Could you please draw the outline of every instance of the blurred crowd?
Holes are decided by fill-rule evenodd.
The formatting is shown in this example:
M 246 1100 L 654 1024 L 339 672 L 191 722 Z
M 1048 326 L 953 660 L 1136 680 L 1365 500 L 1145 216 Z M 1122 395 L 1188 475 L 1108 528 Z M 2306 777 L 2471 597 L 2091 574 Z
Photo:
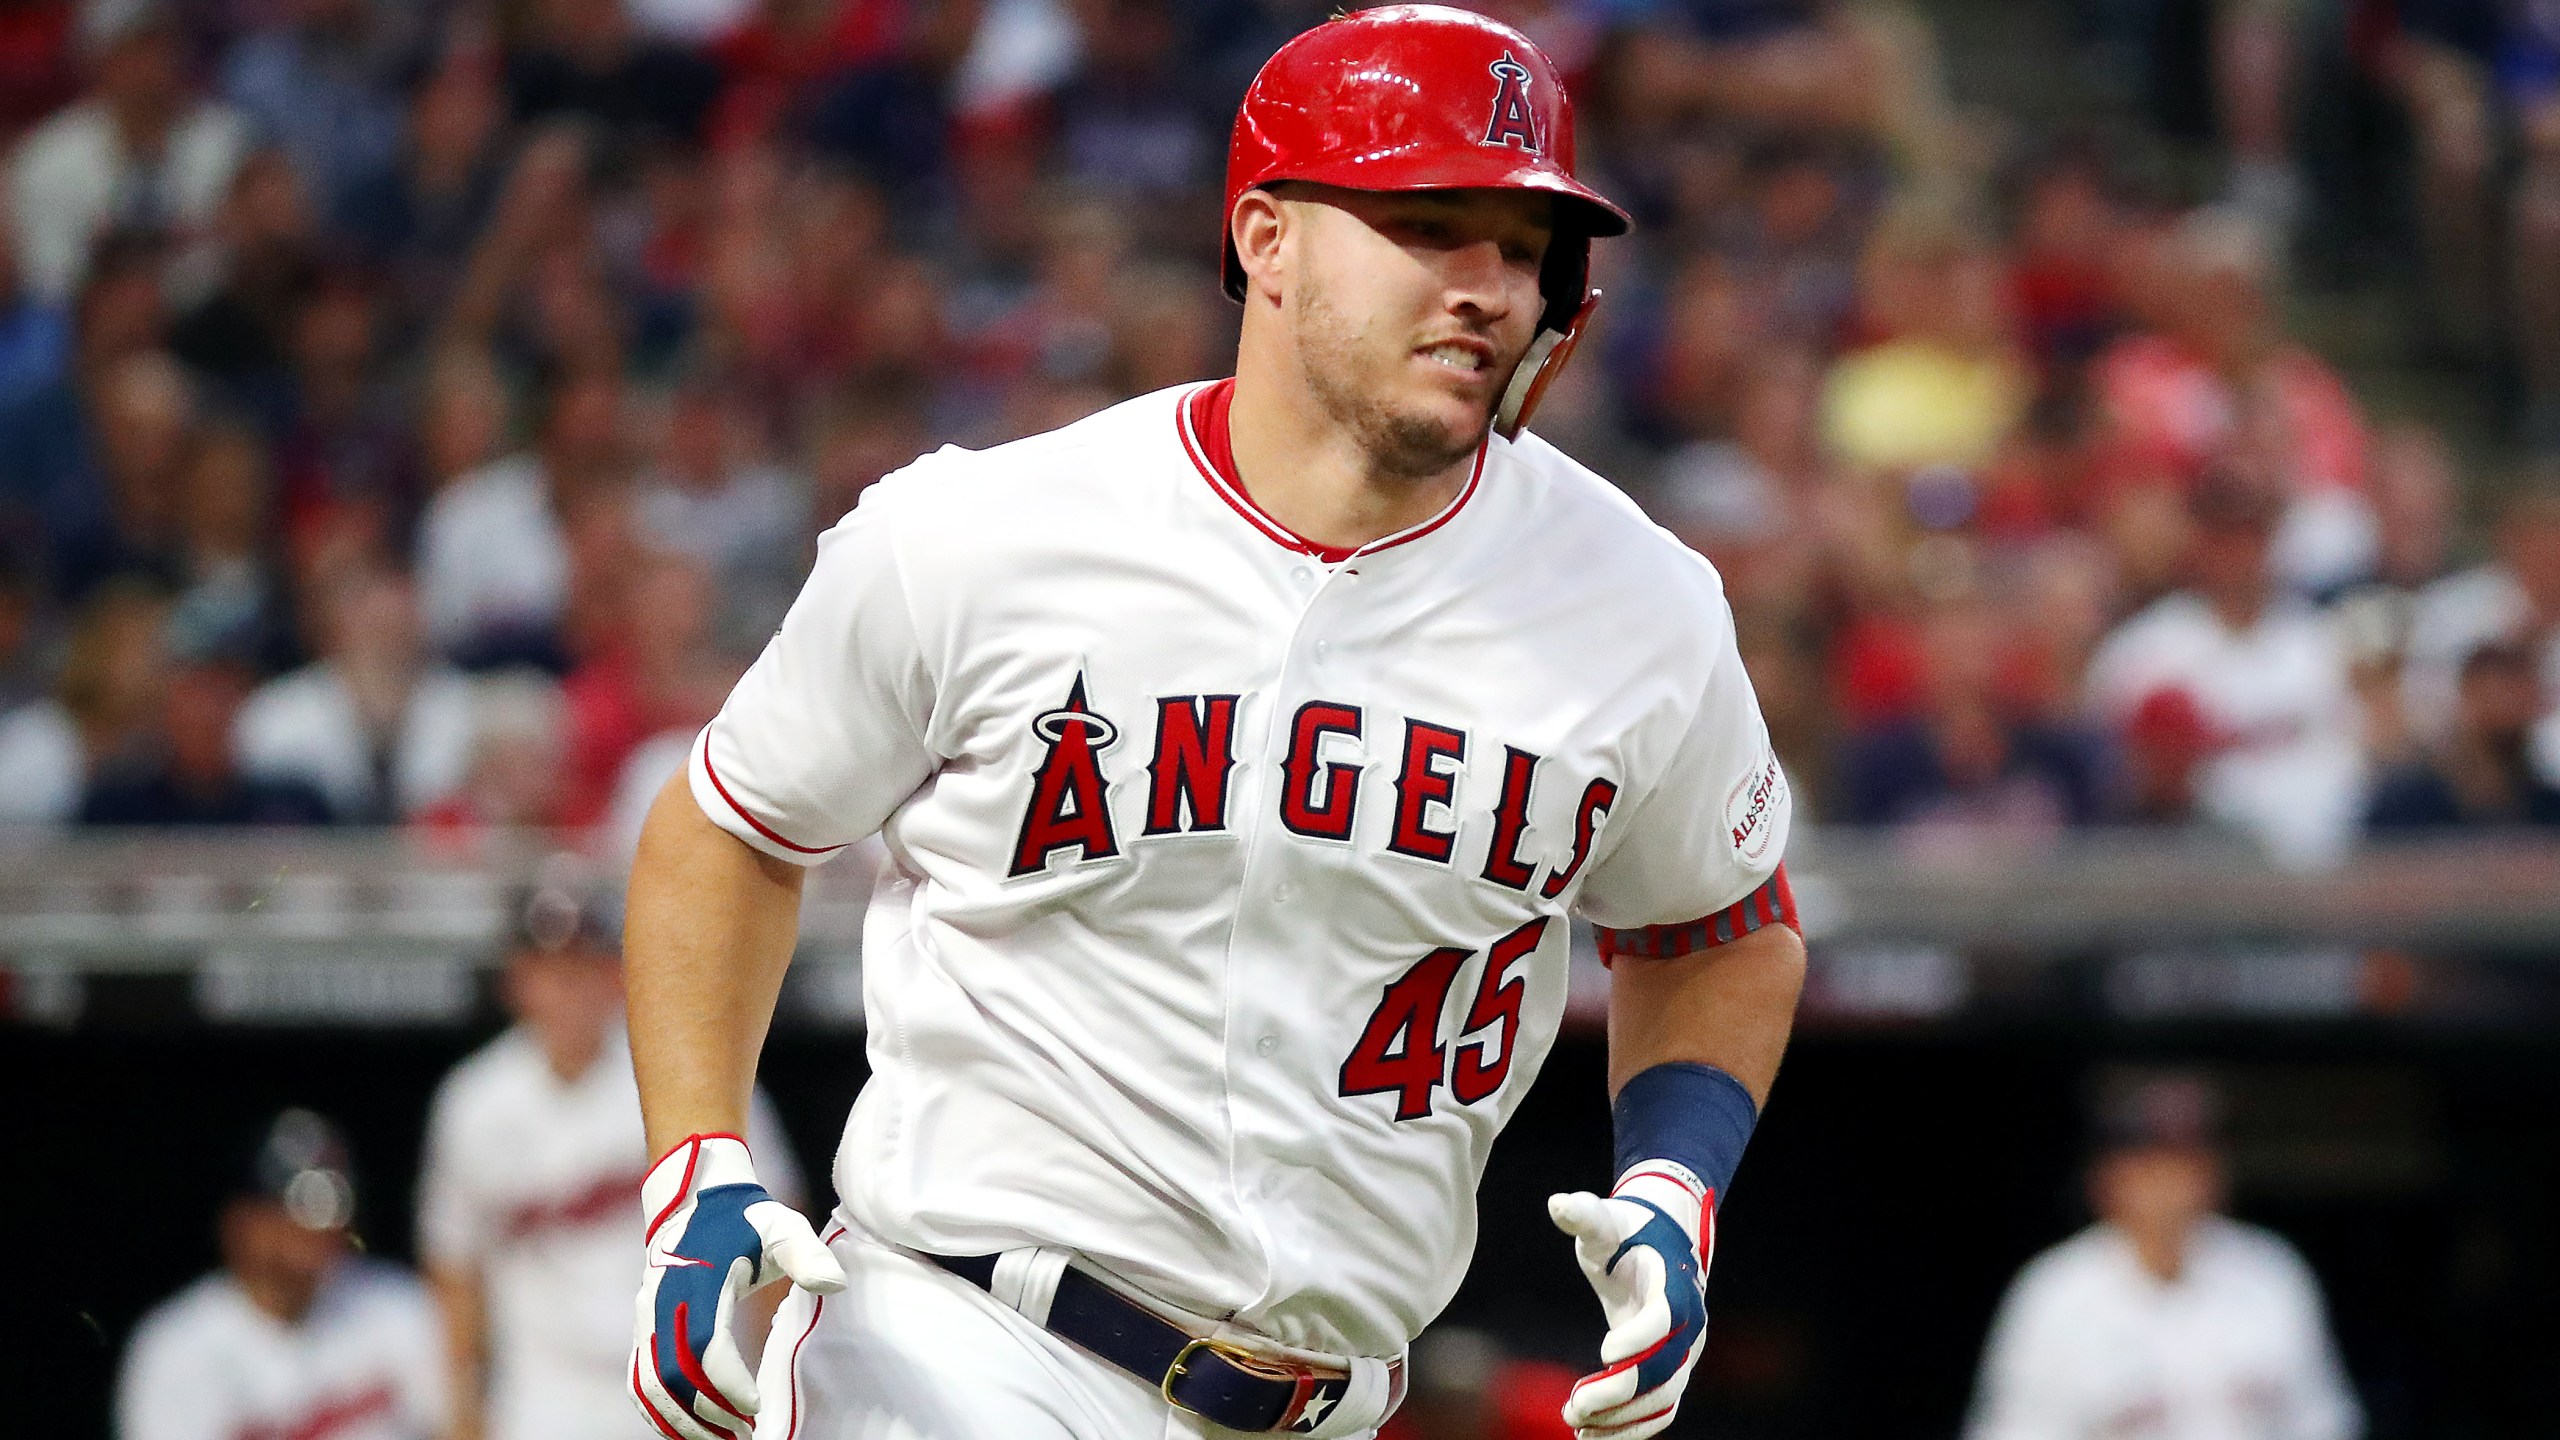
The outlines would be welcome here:
M 1228 371 L 1236 318 L 1213 284 L 1226 127 L 1254 67 L 1333 0 L 0 0 L 0 820 L 48 824 L 400 823 L 458 837 L 520 823 L 628 830 L 792 597 L 816 536 L 873 480 L 940 442 L 984 445 L 1059 425 L 1127 396 Z M 2227 105 L 2217 190 L 2190 204 L 2108 146 L 2020 136 L 1949 101 L 1930 28 L 1909 0 L 1498 0 L 1574 77 L 1587 174 L 1641 215 L 1635 238 L 1599 246 L 1600 324 L 1536 422 L 1719 565 L 1780 751 L 1820 817 L 2016 839 L 2094 823 L 2210 826 L 2313 865 L 2375 830 L 2560 821 L 2560 487 L 2468 470 L 2422 417 L 2379 417 L 2285 325 L 2289 262 L 2308 211 L 2282 119 Z M 2549 5 L 2356 0 L 2357 53 L 2410 115 L 2420 257 L 2449 329 L 2512 358 L 2537 417 L 2559 386 L 2560 182 L 2560 27 Z M 2206 50 L 2233 96 L 2281 96 L 2300 6 L 2227 0 Z

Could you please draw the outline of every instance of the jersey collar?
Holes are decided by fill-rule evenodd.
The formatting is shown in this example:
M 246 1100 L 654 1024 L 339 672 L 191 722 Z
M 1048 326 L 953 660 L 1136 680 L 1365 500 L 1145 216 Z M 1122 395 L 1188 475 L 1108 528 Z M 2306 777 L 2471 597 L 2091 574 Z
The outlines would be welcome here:
M 1467 483 L 1448 505 L 1430 519 L 1359 547 L 1327 546 L 1301 536 L 1264 511 L 1252 498 L 1239 477 L 1233 457 L 1230 424 L 1234 380 L 1230 378 L 1207 383 L 1191 391 L 1176 406 L 1176 426 L 1184 448 L 1198 472 L 1224 502 L 1267 538 L 1284 549 L 1330 564 L 1376 553 L 1416 541 L 1446 525 L 1467 505 L 1481 482 L 1491 439 L 1480 445 Z

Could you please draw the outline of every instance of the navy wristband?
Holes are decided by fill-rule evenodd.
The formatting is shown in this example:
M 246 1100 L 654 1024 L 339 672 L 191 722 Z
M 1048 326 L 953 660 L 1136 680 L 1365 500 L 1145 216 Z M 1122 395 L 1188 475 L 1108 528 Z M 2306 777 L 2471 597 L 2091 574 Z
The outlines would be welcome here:
M 1685 1165 L 1711 1188 L 1719 1204 L 1729 1185 L 1756 1123 L 1758 1110 L 1742 1082 L 1720 1068 L 1691 1062 L 1671 1062 L 1649 1067 L 1625 1083 L 1612 1106 L 1617 1176 L 1647 1159 L 1667 1159 Z

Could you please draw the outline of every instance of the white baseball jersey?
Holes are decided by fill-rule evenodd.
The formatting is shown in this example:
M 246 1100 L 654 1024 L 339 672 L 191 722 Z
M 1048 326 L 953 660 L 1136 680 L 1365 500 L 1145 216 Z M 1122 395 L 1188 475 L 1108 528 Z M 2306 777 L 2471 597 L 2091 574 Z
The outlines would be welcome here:
M 943 1255 L 1058 1246 L 1161 1302 L 1318 1354 L 1392 1357 L 1448 1299 L 1473 1251 L 1475 1189 L 1488 1148 L 1553 1042 L 1565 993 L 1569 912 L 1622 931 L 1621 948 L 1676 952 L 1769 919 L 1790 811 L 1715 574 L 1609 486 L 1540 440 L 1488 441 L 1465 488 L 1440 515 L 1350 553 L 1306 543 L 1255 507 L 1232 471 L 1222 382 L 1142 396 L 1058 431 L 980 453 L 945 448 L 878 484 L 822 541 L 817 567 L 782 628 L 693 748 L 691 790 L 712 819 L 763 852 L 808 864 L 878 829 L 888 854 L 863 937 L 870 1079 L 839 1150 L 837 1185 L 860 1228 Z
M 352 1258 L 338 1265 L 300 1322 L 289 1324 L 259 1308 L 226 1272 L 207 1275 L 155 1309 L 136 1327 L 120 1373 L 116 1405 L 118 1440 L 433 1440 L 446 1423 L 442 1336 L 431 1302 L 411 1275 L 388 1263 Z
M 2232 631 L 2202 597 L 2182 592 L 2162 598 L 2124 623 L 2104 641 L 2092 659 L 2087 689 L 2096 711 L 2119 724 L 2153 693 L 2167 687 L 2186 690 L 2215 729 L 2221 748 L 2199 775 L 2198 803 L 2208 814 L 2256 838 L 2274 857 L 2291 864 L 2314 865 L 2335 860 L 2354 839 L 2366 796 L 2360 709 L 2351 688 L 2347 647 L 2332 618 L 2294 599 L 2278 598 L 2248 630 Z
M 2109 1225 L 2095 1225 L 2036 1258 L 2021 1272 L 2002 1305 L 1987 1347 L 1968 1440 L 2346 1440 L 2362 1432 L 2362 1418 L 2331 1344 L 2317 1282 L 2296 1250 L 2271 1232 L 2217 1217 L 2199 1228 L 2177 1282 L 2162 1282 L 2142 1265 L 2129 1239 Z
M 425 1263 L 478 1273 L 483 1283 L 486 1326 L 488 1440 L 629 1440 L 652 1433 L 631 1405 L 628 1389 L 633 1283 L 644 1253 L 640 1185 L 650 1162 L 627 1042 L 619 1029 L 584 1075 L 564 1084 L 530 1034 L 512 1028 L 455 1067 L 432 1100 L 418 1203 L 418 1248 Z M 767 1099 L 758 1091 L 749 1139 L 761 1177 L 778 1198 L 798 1202 L 799 1173 Z

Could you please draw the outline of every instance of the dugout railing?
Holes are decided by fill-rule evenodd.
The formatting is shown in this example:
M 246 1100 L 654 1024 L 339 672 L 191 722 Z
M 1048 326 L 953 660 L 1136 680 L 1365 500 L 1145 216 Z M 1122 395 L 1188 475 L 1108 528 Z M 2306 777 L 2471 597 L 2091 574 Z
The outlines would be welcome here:
M 2131 1019 L 2224 1015 L 2271 1018 L 2385 1017 L 2468 1025 L 2560 1024 L 2560 854 L 2560 840 L 2489 834 L 2370 848 L 2313 871 L 2274 866 L 2240 844 L 2192 834 L 2100 831 L 2020 840 L 1956 832 L 1870 832 L 1804 827 L 1788 862 L 1815 957 L 1806 1010 L 1809 1023 L 1899 1023 L 2089 1012 Z M 90 832 L 0 834 L 0 1020 L 58 1027 L 218 1023 L 428 1025 L 468 1023 L 486 1014 L 485 972 L 497 962 L 513 895 L 542 878 L 610 895 L 624 860 L 609 848 L 546 832 L 449 837 L 402 832 Z M 787 1024 L 858 1026 L 860 919 L 877 859 L 873 851 L 813 871 L 785 1014 Z M 1572 1015 L 1592 1019 L 1606 984 L 1586 938 L 1577 937 Z

